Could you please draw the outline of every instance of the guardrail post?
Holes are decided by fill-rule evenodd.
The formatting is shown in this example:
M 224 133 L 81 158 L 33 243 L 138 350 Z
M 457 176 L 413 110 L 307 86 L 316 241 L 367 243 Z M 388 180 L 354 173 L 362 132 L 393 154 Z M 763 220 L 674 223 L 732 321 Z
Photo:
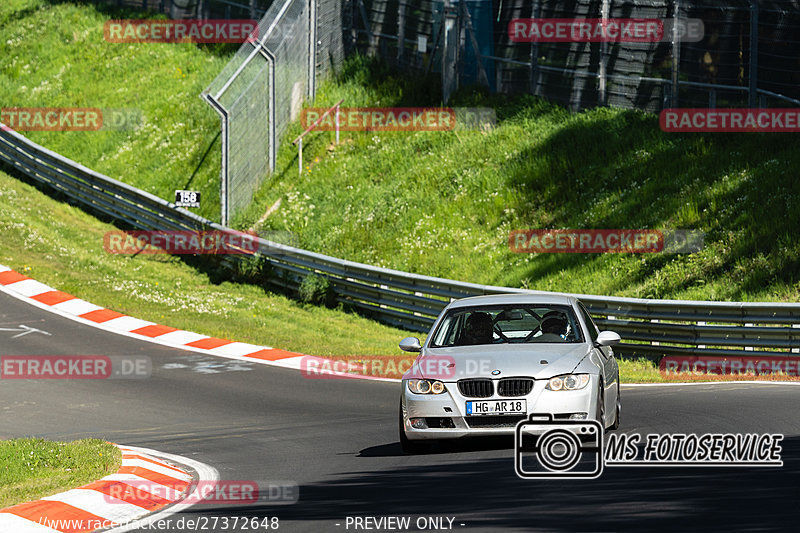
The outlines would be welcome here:
M 651 345 L 656 346 L 660 345 L 660 342 L 658 341 L 651 341 Z M 659 320 L 657 319 L 651 319 L 650 322 L 653 323 L 659 323 Z
M 695 324 L 698 326 L 705 326 L 707 323 L 704 321 L 699 321 Z M 697 344 L 697 349 L 705 349 L 706 347 L 706 345 Z

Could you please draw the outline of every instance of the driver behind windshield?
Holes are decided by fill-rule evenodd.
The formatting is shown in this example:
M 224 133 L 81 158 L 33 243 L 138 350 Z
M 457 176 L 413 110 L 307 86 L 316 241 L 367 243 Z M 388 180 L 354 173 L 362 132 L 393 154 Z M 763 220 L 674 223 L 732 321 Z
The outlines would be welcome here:
M 544 318 L 541 324 L 542 335 L 541 335 L 535 339 L 539 342 L 561 342 L 565 340 L 565 338 L 568 322 L 566 318 L 562 315 L 553 315 Z
M 493 320 L 490 314 L 483 312 L 474 312 L 467 318 L 464 330 L 462 334 L 460 344 L 462 345 L 491 344 L 493 341 Z

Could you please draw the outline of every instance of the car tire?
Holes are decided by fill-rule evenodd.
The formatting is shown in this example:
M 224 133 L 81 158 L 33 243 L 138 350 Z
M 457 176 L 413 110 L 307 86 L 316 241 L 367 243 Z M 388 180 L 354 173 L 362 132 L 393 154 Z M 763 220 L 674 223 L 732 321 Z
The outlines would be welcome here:
M 604 398 L 603 385 L 602 380 L 599 385 L 597 404 L 596 419 L 601 425 L 604 431 L 606 428 L 605 419 L 604 421 L 605 411 Z
M 409 454 L 417 454 L 422 453 L 427 450 L 427 445 L 421 442 L 413 441 L 407 438 L 404 428 L 402 405 L 402 401 L 399 407 L 399 440 L 403 452 Z
M 617 430 L 620 426 L 621 403 L 620 392 L 620 388 L 618 383 L 617 392 L 615 412 L 615 420 L 612 426 L 610 426 L 610 430 Z

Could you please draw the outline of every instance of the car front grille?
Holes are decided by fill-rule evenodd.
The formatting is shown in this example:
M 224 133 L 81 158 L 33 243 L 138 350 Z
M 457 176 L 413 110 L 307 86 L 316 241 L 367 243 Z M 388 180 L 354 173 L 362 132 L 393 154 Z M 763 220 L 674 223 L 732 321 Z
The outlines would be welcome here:
M 530 393 L 534 384 L 534 380 L 530 378 L 504 378 L 499 381 L 498 386 L 498 395 L 505 397 L 515 397 L 524 396 Z
M 492 380 L 488 379 L 466 379 L 458 381 L 458 388 L 462 395 L 466 397 L 480 398 L 491 397 L 494 392 L 494 388 Z
M 515 427 L 517 423 L 527 418 L 523 415 L 515 415 L 513 416 L 467 416 L 464 419 L 468 426 L 472 428 L 490 428 L 511 427 Z

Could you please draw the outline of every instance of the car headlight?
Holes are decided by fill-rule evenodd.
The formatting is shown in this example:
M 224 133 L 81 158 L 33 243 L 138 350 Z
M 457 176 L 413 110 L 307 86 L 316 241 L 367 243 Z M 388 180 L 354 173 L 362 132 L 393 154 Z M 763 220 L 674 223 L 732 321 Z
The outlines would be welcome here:
M 545 388 L 552 391 L 571 390 L 577 390 L 585 388 L 588 384 L 590 380 L 589 374 L 568 374 L 570 375 L 557 376 L 550 379 Z
M 446 388 L 443 382 L 437 380 L 415 379 L 411 379 L 407 381 L 408 390 L 416 394 L 441 394 L 445 392 Z

